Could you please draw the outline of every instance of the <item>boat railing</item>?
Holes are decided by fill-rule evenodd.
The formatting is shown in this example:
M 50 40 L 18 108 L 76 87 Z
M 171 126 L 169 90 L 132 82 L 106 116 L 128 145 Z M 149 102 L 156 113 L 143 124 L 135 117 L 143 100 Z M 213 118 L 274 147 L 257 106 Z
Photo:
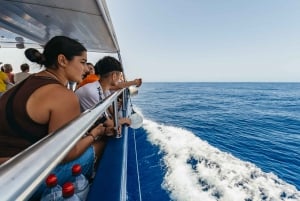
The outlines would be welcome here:
M 28 200 L 30 197 L 44 180 L 49 173 L 57 166 L 76 143 L 89 129 L 94 124 L 98 118 L 106 109 L 112 105 L 116 108 L 118 96 L 124 93 L 123 97 L 127 96 L 125 88 L 117 91 L 100 103 L 99 103 L 94 107 L 82 113 L 79 117 L 74 119 L 66 125 L 37 142 L 25 150 L 4 163 L 0 167 L 0 190 L 1 200 Z M 123 108 L 126 108 L 127 103 L 123 102 Z M 117 114 L 116 110 L 113 114 Z

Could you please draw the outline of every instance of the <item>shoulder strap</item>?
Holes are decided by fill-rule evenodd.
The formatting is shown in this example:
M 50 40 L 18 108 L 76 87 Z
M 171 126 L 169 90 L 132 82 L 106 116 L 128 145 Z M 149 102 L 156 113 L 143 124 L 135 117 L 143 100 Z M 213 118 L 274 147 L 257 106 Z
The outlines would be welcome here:
M 25 79 L 20 83 L 15 86 L 14 90 L 10 95 L 10 96 L 7 101 L 6 110 L 6 115 L 9 126 L 15 133 L 23 137 L 28 141 L 32 143 L 34 143 L 38 141 L 38 139 L 34 136 L 22 128 L 15 120 L 13 113 L 13 99 L 14 99 L 16 94 L 21 87 L 25 82 L 28 79 Z

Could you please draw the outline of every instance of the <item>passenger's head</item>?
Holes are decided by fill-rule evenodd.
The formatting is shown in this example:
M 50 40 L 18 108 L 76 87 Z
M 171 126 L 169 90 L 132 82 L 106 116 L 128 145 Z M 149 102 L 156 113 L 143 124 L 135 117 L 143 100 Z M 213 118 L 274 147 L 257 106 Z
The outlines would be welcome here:
M 106 79 L 111 77 L 112 79 L 112 85 L 116 85 L 114 84 L 119 81 L 121 74 L 123 71 L 123 69 L 121 63 L 116 59 L 114 57 L 106 56 L 98 61 L 95 66 L 95 74 L 100 76 L 100 79 Z
M 123 73 L 123 71 L 120 76 L 120 77 L 119 81 L 122 82 L 126 81 L 125 80 Z
M 12 65 L 10 64 L 4 64 L 3 68 L 5 73 L 9 73 L 13 71 Z
M 28 72 L 29 70 L 29 65 L 26 63 L 25 63 L 21 65 L 20 68 L 22 72 Z
M 90 74 L 95 74 L 95 69 L 93 64 L 88 62 L 87 65 L 89 73 Z
M 87 57 L 87 50 L 82 44 L 75 40 L 64 36 L 55 36 L 45 44 L 44 50 L 42 54 L 37 50 L 32 48 L 27 49 L 25 52 L 26 57 L 31 61 L 43 65 L 48 69 L 55 69 L 53 70 L 59 69 L 65 71 L 66 78 L 70 81 L 80 82 L 82 79 L 83 70 L 86 63 Z
M 84 79 L 85 78 L 90 74 L 95 74 L 94 65 L 92 63 L 88 62 L 86 64 L 82 78 Z

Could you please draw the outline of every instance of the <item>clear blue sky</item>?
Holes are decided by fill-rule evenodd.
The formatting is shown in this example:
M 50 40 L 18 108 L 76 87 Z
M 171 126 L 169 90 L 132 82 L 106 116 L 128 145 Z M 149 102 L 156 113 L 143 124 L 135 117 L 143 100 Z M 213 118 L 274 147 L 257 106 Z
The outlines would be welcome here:
M 139 0 L 109 0 L 107 3 L 119 42 L 124 63 L 128 76 L 132 78 L 141 77 L 146 81 L 285 81 L 300 82 L 300 0 L 294 0 L 162 0 L 143 1 Z

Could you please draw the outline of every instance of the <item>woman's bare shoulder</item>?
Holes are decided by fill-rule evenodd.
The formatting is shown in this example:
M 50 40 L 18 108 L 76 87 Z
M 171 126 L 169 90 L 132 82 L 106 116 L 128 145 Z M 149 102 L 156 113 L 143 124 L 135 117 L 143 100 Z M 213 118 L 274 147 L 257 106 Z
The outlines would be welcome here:
M 30 98 L 27 103 L 27 110 L 30 117 L 37 122 L 42 123 L 46 123 L 55 119 L 59 122 L 54 123 L 56 124 L 50 123 L 54 130 L 59 127 L 63 123 L 67 122 L 80 114 L 80 104 L 78 98 L 74 92 L 61 85 L 55 84 L 49 84 L 38 89 Z
M 55 97 L 59 99 L 64 99 L 65 97 L 76 98 L 76 94 L 71 90 L 67 89 L 65 86 L 58 84 L 49 84 L 42 87 L 36 91 L 38 95 L 46 96 L 51 97 Z
M 49 109 L 54 107 L 53 106 L 61 105 L 62 104 L 68 106 L 78 106 L 79 108 L 79 102 L 78 98 L 74 92 L 61 85 L 57 84 L 49 84 L 47 85 L 42 87 L 36 90 L 32 95 L 28 101 L 32 103 L 29 105 L 37 106 L 37 103 L 42 106 Z

